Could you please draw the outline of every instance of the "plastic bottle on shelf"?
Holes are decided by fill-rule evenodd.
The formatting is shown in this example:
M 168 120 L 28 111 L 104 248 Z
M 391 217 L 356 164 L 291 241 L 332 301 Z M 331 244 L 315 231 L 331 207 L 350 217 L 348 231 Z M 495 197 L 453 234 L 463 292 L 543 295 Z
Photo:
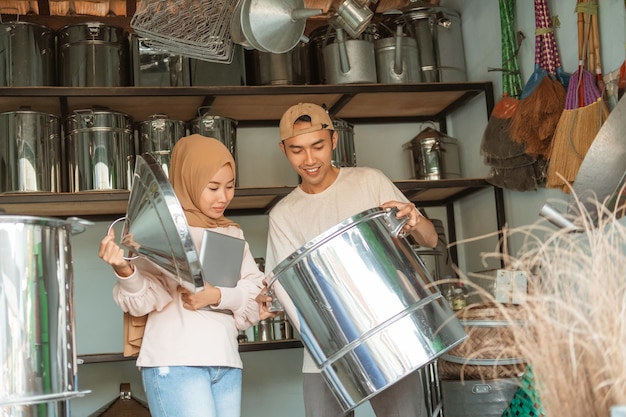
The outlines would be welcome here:
M 458 283 L 453 292 L 453 301 L 452 308 L 455 312 L 461 310 L 467 306 L 467 295 L 465 290 L 464 292 L 464 287 L 463 283 Z

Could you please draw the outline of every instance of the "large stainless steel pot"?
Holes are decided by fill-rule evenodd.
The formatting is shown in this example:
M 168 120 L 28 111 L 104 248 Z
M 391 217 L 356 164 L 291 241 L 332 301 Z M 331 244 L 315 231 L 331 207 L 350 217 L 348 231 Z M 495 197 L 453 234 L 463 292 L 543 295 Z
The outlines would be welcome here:
M 188 127 L 190 134 L 196 133 L 203 136 L 215 138 L 223 143 L 230 151 L 236 163 L 238 173 L 237 154 L 237 121 L 229 118 L 210 114 L 210 109 L 199 108 L 201 115 L 188 123 Z M 236 182 L 238 183 L 239 176 L 236 174 Z
M 51 114 L 27 110 L 20 110 L 0 113 L 0 192 L 62 192 L 62 150 L 60 121 L 58 117 Z
M 69 184 L 69 192 L 76 192 L 90 190 L 130 189 L 134 167 L 135 149 L 134 136 L 131 117 L 123 113 L 105 110 L 93 109 L 76 110 L 65 120 L 65 145 L 67 157 Z
M 461 17 L 458 12 L 449 8 L 438 6 L 434 6 L 424 1 L 416 1 L 403 9 L 401 14 L 391 14 L 384 17 L 382 21 L 394 31 L 397 24 L 406 28 L 412 37 L 416 39 L 418 47 L 423 82 L 463 82 L 467 81 L 463 42 L 461 28 Z
M 89 22 L 66 26 L 60 29 L 57 35 L 59 62 L 59 84 L 63 86 L 82 87 L 107 87 L 126 86 L 130 85 L 130 57 L 128 36 L 122 27 L 112 26 L 97 22 Z
M 47 27 L 29 22 L 14 21 L 12 22 L 0 22 L 0 86 L 56 86 L 56 36 L 53 30 Z
M 80 220 L 72 221 L 26 216 L 0 215 L 0 277 L 2 281 L 0 288 L 0 361 L 0 409 L 2 416 L 23 417 L 63 417 L 63 400 L 83 395 L 87 392 L 78 392 L 76 383 L 77 369 L 74 332 L 73 276 L 70 234 L 84 231 L 84 226 Z M 58 401 L 59 407 L 41 405 L 30 407 L 30 405 Z
M 301 42 L 289 51 L 284 53 L 278 54 L 253 50 L 246 50 L 246 77 L 249 85 L 299 85 L 310 84 L 311 80 L 310 73 L 310 56 L 308 43 Z
M 154 86 L 163 87 L 190 86 L 190 58 L 165 51 L 156 49 L 151 46 L 146 38 L 140 37 L 135 34 L 130 34 L 130 49 L 132 58 L 133 86 Z
M 171 151 L 175 143 L 181 138 L 185 136 L 187 131 L 185 122 L 178 120 L 170 119 L 167 115 L 159 114 L 151 115 L 148 120 L 138 123 L 137 133 L 139 140 L 139 150 L 142 154 L 147 152 L 153 155 L 163 170 L 166 175 L 168 175 L 170 163 Z
M 332 156 L 332 164 L 337 167 L 352 167 L 356 166 L 356 152 L 354 140 L 354 126 L 351 124 L 339 118 L 332 118 L 333 122 L 333 127 L 338 136 L 338 140 Z
M 405 221 L 396 218 L 397 210 L 385 210 L 377 208 L 364 211 L 346 220 L 307 243 L 279 264 L 272 272 L 295 305 L 297 316 L 289 319 L 299 324 L 303 343 L 310 353 L 327 383 L 345 410 L 350 410 L 439 356 L 465 339 L 464 330 L 433 283 L 423 263 L 400 233 Z

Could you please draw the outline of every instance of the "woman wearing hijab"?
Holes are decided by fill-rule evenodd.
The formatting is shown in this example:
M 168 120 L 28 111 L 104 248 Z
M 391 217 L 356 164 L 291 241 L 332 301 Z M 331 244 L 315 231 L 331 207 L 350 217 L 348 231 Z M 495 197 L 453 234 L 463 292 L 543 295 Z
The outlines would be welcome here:
M 112 231 L 101 241 L 98 255 L 112 266 L 117 277 L 113 292 L 114 300 L 122 310 L 136 317 L 149 314 L 137 362 L 141 372 L 152 417 L 239 417 L 241 408 L 242 362 L 238 351 L 237 332 L 255 324 L 260 318 L 255 298 L 262 287 L 263 274 L 259 270 L 246 242 L 239 281 L 234 288 L 221 288 L 205 284 L 205 290 L 193 294 L 179 286 L 172 275 L 147 259 L 139 258 L 128 262 Z M 169 179 L 186 216 L 191 237 L 198 250 L 205 229 L 244 239 L 240 226 L 224 216 L 224 211 L 235 195 L 235 162 L 227 148 L 218 140 L 194 134 L 179 140 L 172 150 Z

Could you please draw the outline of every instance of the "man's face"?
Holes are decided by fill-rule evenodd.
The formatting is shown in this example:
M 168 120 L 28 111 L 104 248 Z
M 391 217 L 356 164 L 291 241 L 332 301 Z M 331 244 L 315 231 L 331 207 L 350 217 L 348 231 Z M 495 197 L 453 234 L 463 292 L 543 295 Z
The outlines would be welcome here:
M 337 133 L 325 129 L 292 137 L 283 141 L 279 144 L 293 168 L 300 176 L 302 180 L 301 187 L 304 191 L 314 193 L 322 191 L 332 184 L 337 175 L 337 171 L 332 165 L 332 154 L 337 142 Z M 296 130 L 303 129 L 310 126 L 311 122 L 298 122 L 295 124 Z

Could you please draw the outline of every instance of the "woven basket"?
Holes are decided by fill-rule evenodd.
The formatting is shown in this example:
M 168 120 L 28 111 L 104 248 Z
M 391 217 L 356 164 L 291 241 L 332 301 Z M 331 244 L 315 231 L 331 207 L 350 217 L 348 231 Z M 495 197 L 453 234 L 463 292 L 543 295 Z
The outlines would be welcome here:
M 457 318 L 461 321 L 468 336 L 466 340 L 440 357 L 438 365 L 440 379 L 451 380 L 461 379 L 484 380 L 518 377 L 524 370 L 525 364 L 515 345 L 514 326 L 523 325 L 522 321 L 518 319 L 520 314 L 516 306 L 506 307 L 505 311 L 493 306 L 485 304 L 474 304 L 456 313 Z

